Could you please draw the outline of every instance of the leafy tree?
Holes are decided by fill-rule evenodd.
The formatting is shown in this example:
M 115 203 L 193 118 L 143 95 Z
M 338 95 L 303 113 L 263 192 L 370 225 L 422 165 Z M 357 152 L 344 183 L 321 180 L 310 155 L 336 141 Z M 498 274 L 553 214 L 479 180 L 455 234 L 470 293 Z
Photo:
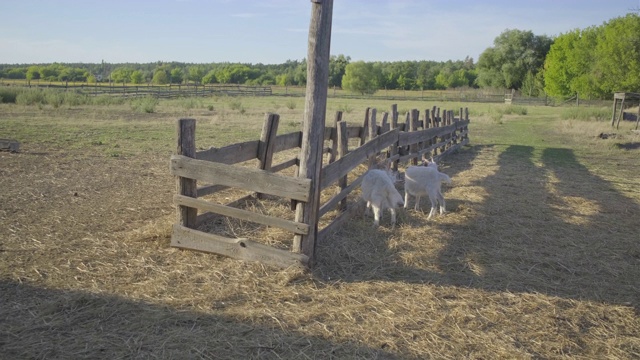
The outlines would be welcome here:
M 217 83 L 217 79 L 215 74 L 215 70 L 211 70 L 203 77 L 202 81 L 204 84 L 208 84 Z
M 536 36 L 531 31 L 511 30 L 506 30 L 494 40 L 494 47 L 486 49 L 480 56 L 477 66 L 478 80 L 479 85 L 485 87 L 499 87 L 519 89 L 525 77 L 528 72 L 538 73 L 553 41 L 548 36 Z
M 416 81 L 416 87 L 422 90 L 429 89 L 436 89 L 436 77 L 439 72 L 438 67 L 439 69 L 438 63 L 431 61 L 432 62 L 423 61 L 418 64 L 417 68 Z
M 376 70 L 372 63 L 368 63 L 363 61 L 356 61 L 358 62 L 353 62 L 347 65 L 345 69 L 345 74 L 342 80 L 342 85 L 344 89 L 362 94 L 373 94 L 377 90 L 376 75 Z
M 144 80 L 144 75 L 142 71 L 140 70 L 136 70 L 132 72 L 130 76 L 131 83 L 136 84 L 142 84 Z
M 153 83 L 159 85 L 164 85 L 169 83 L 169 77 L 165 71 L 161 69 L 157 69 L 154 73 L 152 80 Z
M 183 82 L 184 78 L 183 70 L 182 69 L 178 67 L 174 67 L 174 68 L 170 70 L 170 77 L 169 79 L 171 84 L 180 84 Z
M 116 83 L 126 83 L 130 82 L 133 71 L 134 70 L 129 67 L 118 67 L 111 72 L 111 80 Z
M 27 68 L 26 75 L 25 75 L 29 85 L 31 81 L 32 80 L 36 80 L 40 78 L 39 66 L 31 66 Z
M 190 66 L 188 69 L 188 80 L 192 81 L 196 84 L 201 84 L 206 73 L 204 67 L 199 65 L 193 65 L 195 66 Z
M 295 80 L 294 79 L 293 71 L 289 71 L 289 72 L 279 75 L 276 78 L 276 84 L 280 86 L 289 86 L 293 85 Z
M 329 70 L 329 87 L 341 87 L 342 78 L 344 75 L 346 66 L 347 66 L 352 58 L 341 54 L 337 56 L 333 55 L 330 57 Z
M 294 80 L 296 85 L 302 86 L 306 85 L 307 79 L 307 64 L 306 60 L 304 60 L 295 68 L 294 75 Z
M 25 79 L 27 70 L 24 68 L 12 68 L 7 71 L 5 76 L 10 79 Z
M 603 91 L 607 93 L 620 92 L 636 92 L 640 90 L 640 16 L 634 13 L 630 13 L 625 16 L 614 19 L 605 24 L 603 30 L 598 34 L 597 45 L 595 51 L 597 70 L 602 72 L 601 87 Z

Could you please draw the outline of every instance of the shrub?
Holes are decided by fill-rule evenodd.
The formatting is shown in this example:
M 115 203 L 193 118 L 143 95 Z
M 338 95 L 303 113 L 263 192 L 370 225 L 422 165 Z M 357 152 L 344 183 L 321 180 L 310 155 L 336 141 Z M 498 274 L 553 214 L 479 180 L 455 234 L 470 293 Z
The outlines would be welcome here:
M 29 90 L 27 91 L 23 91 L 18 93 L 15 99 L 15 103 L 20 105 L 24 105 L 47 104 L 46 96 L 44 91 L 36 90 Z
M 0 103 L 16 103 L 16 99 L 19 93 L 23 92 L 21 91 L 23 90 L 9 87 L 3 87 L 1 88 L 0 89 Z
M 229 104 L 231 109 L 234 110 L 240 110 L 242 107 L 242 103 L 241 101 L 237 99 L 232 99 Z
M 159 102 L 158 99 L 151 96 L 142 97 L 142 98 L 131 100 L 131 106 L 134 111 L 144 113 L 154 113 L 155 109 Z
M 562 119 L 566 120 L 570 119 L 581 120 L 592 120 L 602 121 L 610 119 L 611 114 L 609 108 L 594 108 L 575 107 L 571 108 L 564 108 L 560 115 Z

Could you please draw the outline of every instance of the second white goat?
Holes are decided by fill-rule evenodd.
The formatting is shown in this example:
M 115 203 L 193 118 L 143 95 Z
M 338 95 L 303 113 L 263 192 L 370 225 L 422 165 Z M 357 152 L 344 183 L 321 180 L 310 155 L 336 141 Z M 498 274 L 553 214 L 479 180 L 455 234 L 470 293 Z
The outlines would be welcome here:
M 372 206 L 374 214 L 374 226 L 379 226 L 381 214 L 385 209 L 389 209 L 391 214 L 391 220 L 392 228 L 396 223 L 396 208 L 403 206 L 404 204 L 402 196 L 395 187 L 396 175 L 387 167 L 384 169 L 370 169 L 364 176 L 361 185 L 362 197 L 367 203 L 367 214 Z
M 451 183 L 451 180 L 449 176 L 438 171 L 437 165 L 434 161 L 430 166 L 411 166 L 406 169 L 405 174 L 405 191 L 404 208 L 408 208 L 409 198 L 409 194 L 416 197 L 414 210 L 419 210 L 419 204 L 421 196 L 428 196 L 431 203 L 431 210 L 429 214 L 428 219 L 432 217 L 437 212 L 438 202 L 440 206 L 440 214 L 446 213 L 446 206 L 444 196 L 442 195 L 441 186 L 442 182 Z

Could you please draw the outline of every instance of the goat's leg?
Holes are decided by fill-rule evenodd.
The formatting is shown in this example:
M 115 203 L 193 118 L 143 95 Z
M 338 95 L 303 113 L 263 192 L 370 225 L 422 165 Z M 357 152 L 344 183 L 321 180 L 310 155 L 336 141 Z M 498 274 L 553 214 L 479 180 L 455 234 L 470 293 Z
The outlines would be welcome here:
M 438 200 L 440 204 L 440 213 L 441 215 L 445 213 L 446 211 L 446 205 L 444 197 L 441 192 L 438 192 Z
M 409 198 L 409 194 L 405 189 L 404 204 L 404 208 L 406 209 L 408 208 Z
M 415 203 L 414 210 L 417 211 L 419 210 L 419 204 L 421 197 L 420 195 L 417 195 L 415 196 L 416 200 L 415 198 Z
M 392 229 L 395 227 L 396 223 L 396 212 L 394 208 L 390 208 L 391 217 L 391 221 Z
M 437 201 L 436 196 L 429 196 L 431 204 L 431 209 L 427 219 L 430 219 L 437 211 Z
M 374 227 L 378 227 L 379 225 L 380 220 L 381 210 L 380 208 L 374 205 L 373 204 L 374 222 Z
M 365 215 L 369 215 L 371 212 L 371 203 L 369 200 L 366 205 L 365 211 L 364 213 Z

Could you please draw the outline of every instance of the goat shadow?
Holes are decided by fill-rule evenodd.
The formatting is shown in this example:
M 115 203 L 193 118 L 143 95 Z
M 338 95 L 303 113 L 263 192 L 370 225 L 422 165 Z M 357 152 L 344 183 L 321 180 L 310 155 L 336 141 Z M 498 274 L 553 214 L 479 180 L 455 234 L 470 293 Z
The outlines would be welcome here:
M 486 190 L 485 200 L 477 203 L 446 199 L 454 213 L 462 204 L 474 208 L 476 215 L 461 224 L 433 223 L 428 225 L 456 237 L 447 239 L 444 248 L 439 252 L 435 261 L 439 271 L 432 271 L 403 265 L 397 250 L 388 247 L 396 233 L 389 230 L 365 233 L 356 243 L 340 243 L 340 234 L 319 246 L 315 274 L 353 282 L 375 280 L 400 281 L 477 288 L 489 291 L 503 291 L 546 294 L 570 299 L 602 301 L 614 304 L 633 305 L 637 310 L 640 305 L 636 283 L 640 276 L 640 244 L 637 240 L 637 230 L 629 222 L 616 228 L 616 220 L 623 216 L 639 218 L 640 208 L 637 203 L 621 194 L 607 181 L 593 174 L 580 163 L 571 149 L 555 148 L 541 148 L 540 163 L 534 163 L 534 147 L 517 145 L 495 146 L 470 146 L 459 152 L 446 170 L 451 177 L 472 167 L 482 152 L 501 151 L 497 156 L 497 171 L 470 184 Z M 346 231 L 358 231 L 355 225 Z M 524 174 L 529 182 L 521 182 Z

